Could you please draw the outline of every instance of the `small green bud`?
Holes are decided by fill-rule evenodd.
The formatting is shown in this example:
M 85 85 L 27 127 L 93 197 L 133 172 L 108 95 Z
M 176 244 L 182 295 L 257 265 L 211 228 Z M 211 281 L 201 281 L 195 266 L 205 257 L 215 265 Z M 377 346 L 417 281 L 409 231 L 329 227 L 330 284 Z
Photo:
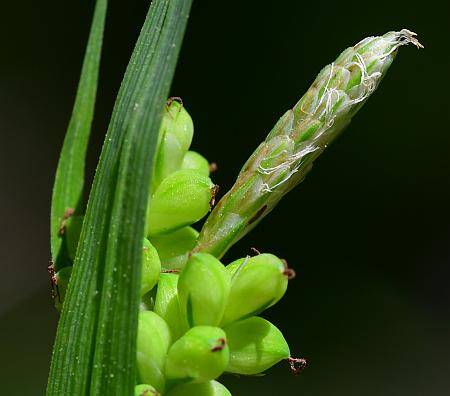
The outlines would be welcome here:
M 166 363 L 166 376 L 168 383 L 173 386 L 188 382 L 201 382 L 213 380 L 218 377 L 223 373 L 229 362 L 229 351 L 225 333 L 221 328 L 206 326 L 197 326 L 189 330 L 178 340 L 171 347 L 168 353 Z
M 160 130 L 159 141 L 154 169 L 155 169 L 152 181 L 152 185 L 154 189 L 167 177 L 172 173 L 180 169 L 185 155 L 188 150 L 193 138 L 193 123 L 190 116 L 181 103 L 174 100 L 167 104 L 163 117 Z
M 209 382 L 197 383 L 190 383 L 178 386 L 172 389 L 164 395 L 168 396 L 231 396 L 231 394 L 225 386 L 220 383 L 216 381 L 207 381 Z
M 210 166 L 208 160 L 200 154 L 194 151 L 188 151 L 183 158 L 182 169 L 190 169 L 195 170 L 201 174 L 205 176 L 209 176 L 210 172 Z
M 161 316 L 165 320 L 169 327 L 172 335 L 172 339 L 175 340 L 182 336 L 189 328 L 185 319 L 181 312 L 178 300 L 177 286 L 178 278 L 178 274 L 170 273 L 161 273 L 157 289 L 154 308 L 154 312 Z
M 143 248 L 143 260 L 142 265 L 141 288 L 141 296 L 145 294 L 151 290 L 158 282 L 159 276 L 161 269 L 161 263 L 159 258 L 158 253 L 154 246 L 144 237 Z
M 216 190 L 214 185 L 209 178 L 201 174 L 194 170 L 179 170 L 164 179 L 151 198 L 149 206 L 147 222 L 147 234 L 151 236 L 168 233 L 196 222 L 206 215 L 210 209 L 212 200 Z
M 69 258 L 73 261 L 75 257 L 80 235 L 81 230 L 84 217 L 83 215 L 73 215 L 69 217 L 65 220 L 64 230 L 64 234 L 66 242 L 67 250 L 67 254 Z
M 139 316 L 137 342 L 136 346 L 137 352 L 137 365 L 140 379 L 144 382 L 152 384 L 160 393 L 164 390 L 165 384 L 164 366 L 167 353 L 171 344 L 171 340 L 170 329 L 164 320 L 158 315 L 151 311 L 140 311 Z
M 151 242 L 157 250 L 161 261 L 161 266 L 165 269 L 181 269 L 185 264 L 187 262 L 189 253 L 195 246 L 198 235 L 198 231 L 191 227 L 184 227 L 173 232 L 163 235 L 152 237 Z
M 135 396 L 160 396 L 160 395 L 156 390 L 155 388 L 150 385 L 144 384 L 140 384 L 136 386 L 135 387 Z
M 235 322 L 225 327 L 224 330 L 226 332 L 230 350 L 230 360 L 226 371 L 233 373 L 251 375 L 261 373 L 274 365 L 284 359 L 288 359 L 290 355 L 289 347 L 281 332 L 272 324 L 263 318 L 257 317 L 250 318 Z
M 263 311 L 274 304 L 281 299 L 287 289 L 288 277 L 286 270 L 285 262 L 271 254 L 258 254 L 260 255 L 239 260 L 226 267 L 231 275 L 231 288 L 228 302 L 221 325 L 224 325 L 248 317 L 253 316 Z
M 180 307 L 182 312 L 185 316 L 190 327 L 202 325 L 217 326 L 221 321 L 225 308 L 230 290 L 231 278 L 222 263 L 212 255 L 204 253 L 198 253 L 191 256 L 180 274 L 178 282 L 178 295 Z

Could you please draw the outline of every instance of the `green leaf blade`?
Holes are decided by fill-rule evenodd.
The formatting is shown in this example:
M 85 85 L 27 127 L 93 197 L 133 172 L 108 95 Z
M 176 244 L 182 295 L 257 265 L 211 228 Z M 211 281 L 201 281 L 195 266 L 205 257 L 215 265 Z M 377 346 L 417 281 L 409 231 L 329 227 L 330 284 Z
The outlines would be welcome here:
M 153 160 L 153 154 L 156 144 L 163 107 L 168 94 L 191 3 L 191 0 L 155 0 L 152 5 L 127 70 L 117 99 L 97 170 L 89 200 L 71 280 L 68 288 L 55 343 L 47 395 L 97 395 L 104 394 L 123 395 L 132 394 L 135 381 L 136 365 L 135 344 L 136 340 L 142 253 L 142 241 Z
M 51 232 L 51 254 L 56 270 L 64 266 L 60 256 L 62 245 L 61 228 L 68 210 L 78 214 L 82 214 L 82 198 L 85 174 L 85 161 L 87 148 L 94 112 L 100 64 L 100 60 L 107 6 L 107 0 L 98 0 L 96 4 L 82 69 L 74 105 L 58 163 L 52 197 L 51 218 L 50 228 Z
M 142 252 L 142 242 L 150 187 L 151 171 L 164 104 L 168 94 L 191 3 L 190 0 L 155 1 L 137 43 L 135 53 L 142 55 L 147 52 L 148 58 L 138 70 L 139 76 L 137 80 L 138 94 L 130 103 L 132 107 L 126 139 L 122 148 L 109 234 L 103 286 L 91 389 L 91 395 L 100 395 L 114 393 L 120 395 L 132 393 L 136 374 L 135 364 L 138 311 L 140 300 L 140 284 Z M 147 38 L 153 37 L 156 31 L 161 31 L 154 48 L 147 49 L 145 43 Z M 133 73 L 133 68 L 126 73 Z

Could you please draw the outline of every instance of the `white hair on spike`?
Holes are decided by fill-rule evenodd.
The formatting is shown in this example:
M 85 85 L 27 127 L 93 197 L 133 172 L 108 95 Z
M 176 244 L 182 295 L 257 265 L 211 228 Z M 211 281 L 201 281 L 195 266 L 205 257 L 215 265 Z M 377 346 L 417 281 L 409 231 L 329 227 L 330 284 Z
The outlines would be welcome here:
M 334 120 L 336 116 L 331 116 L 334 105 L 339 102 L 340 98 L 340 91 L 334 88 L 332 88 L 328 90 L 328 95 L 325 109 L 327 110 L 325 111 L 326 125 L 329 127 L 333 126 Z M 335 94 L 335 100 L 333 103 L 333 94 Z
M 362 56 L 357 52 L 354 53 L 358 61 L 350 63 L 359 67 L 361 71 L 361 77 L 360 86 L 362 89 L 361 95 L 357 98 L 352 100 L 350 104 L 355 104 L 359 103 L 363 101 L 376 89 L 378 80 L 381 76 L 381 72 L 375 72 L 369 75 L 367 69 L 365 62 Z
M 324 91 L 313 113 L 314 115 L 318 109 L 321 105 L 324 99 L 326 94 L 329 92 L 328 87 L 331 81 L 333 75 L 334 69 L 334 62 L 330 64 L 330 70 L 329 77 L 325 86 Z M 322 113 L 317 117 L 321 117 L 323 112 L 322 110 Z
M 290 156 L 282 163 L 274 167 L 263 167 L 261 164 L 258 168 L 258 172 L 265 175 L 269 175 L 279 170 L 284 169 L 288 169 L 296 162 L 307 154 L 317 150 L 319 148 L 311 144 L 310 144 Z
M 265 167 L 260 164 L 257 170 L 259 174 L 269 175 L 280 169 L 285 168 L 290 166 L 285 162 L 282 163 L 274 167 Z M 283 151 L 279 153 L 276 155 L 265 158 L 267 159 L 271 159 L 275 158 L 280 155 L 287 152 L 287 150 L 283 150 Z
M 325 117 L 325 123 L 327 127 L 331 127 L 333 125 L 335 116 L 330 117 L 332 113 L 333 106 L 339 101 L 341 96 L 340 91 L 335 88 L 329 88 L 330 83 L 334 73 L 335 66 L 333 61 L 330 65 L 330 71 L 329 76 L 322 95 L 313 113 L 314 116 L 325 99 L 325 105 L 322 111 L 316 116 L 319 120 L 321 117 Z M 323 131 L 321 131 L 318 136 L 320 136 Z M 333 95 L 335 99 L 333 102 Z
M 278 171 L 285 169 L 291 169 L 289 173 L 282 180 L 271 186 L 270 187 L 267 182 L 262 184 L 261 192 L 272 192 L 278 187 L 288 181 L 299 169 L 302 164 L 302 160 L 306 155 L 321 148 L 314 144 L 323 133 L 333 125 L 335 116 L 331 117 L 333 106 L 340 100 L 341 94 L 336 88 L 329 88 L 330 83 L 335 71 L 335 67 L 334 63 L 331 63 L 329 76 L 322 95 L 312 115 L 316 116 L 318 118 L 325 117 L 324 126 L 317 132 L 313 142 L 310 143 L 290 156 L 282 163 L 274 167 L 263 167 L 261 164 L 258 168 L 258 173 L 265 175 L 270 175 Z M 325 100 L 325 105 L 320 114 L 316 115 L 316 112 Z
M 267 168 L 260 165 L 257 170 L 259 174 L 269 175 L 281 169 L 285 168 L 289 168 L 290 164 L 289 164 L 288 160 L 274 167 L 267 167 Z
M 269 168 L 259 167 L 258 172 L 266 175 L 270 175 L 278 170 L 285 169 L 290 169 L 292 165 L 294 165 L 291 171 L 282 180 L 275 184 L 269 187 L 268 183 L 261 184 L 261 192 L 272 192 L 278 187 L 286 182 L 291 178 L 293 174 L 297 172 L 302 164 L 302 160 L 305 156 L 305 155 L 318 150 L 321 148 L 313 144 L 309 144 L 309 145 L 300 150 L 296 153 L 291 155 L 288 159 L 279 165 L 275 167 Z

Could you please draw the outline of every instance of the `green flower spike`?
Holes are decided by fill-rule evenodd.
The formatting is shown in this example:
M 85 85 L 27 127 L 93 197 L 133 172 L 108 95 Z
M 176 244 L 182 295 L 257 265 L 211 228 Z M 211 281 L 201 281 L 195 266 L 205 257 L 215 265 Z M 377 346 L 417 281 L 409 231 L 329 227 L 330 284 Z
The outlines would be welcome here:
M 416 34 L 406 29 L 396 32 L 390 32 L 380 37 L 369 37 L 342 52 L 338 58 L 322 70 L 306 93 L 292 109 L 287 111 L 276 124 L 266 138 L 257 148 L 242 168 L 234 185 L 220 201 L 208 218 L 200 233 L 197 251 L 210 253 L 220 259 L 230 247 L 250 231 L 274 208 L 281 198 L 303 180 L 312 167 L 313 163 L 319 156 L 349 124 L 352 118 L 376 89 L 392 63 L 399 47 L 411 43 L 418 47 L 422 47 L 416 38 Z
M 216 381 L 208 381 L 210 382 L 198 383 L 191 383 L 178 386 L 169 391 L 165 396 L 231 396 L 231 394 L 225 386 L 220 383 Z
M 221 262 L 213 256 L 205 253 L 199 253 L 191 256 L 180 274 L 178 282 L 178 297 L 181 310 L 185 316 L 190 327 L 202 325 L 217 326 L 221 321 L 225 308 L 230 290 L 231 278 L 229 274 Z
M 188 150 L 193 138 L 193 123 L 190 116 L 181 103 L 176 100 L 169 99 L 166 106 L 160 130 L 159 142 L 154 170 L 155 169 L 152 181 L 152 187 L 154 191 L 164 179 L 177 170 L 181 169 L 185 155 Z
M 210 172 L 210 165 L 207 159 L 200 154 L 194 151 L 189 151 L 185 154 L 182 165 L 182 169 L 192 169 L 197 171 L 201 174 L 205 176 L 209 176 Z
M 222 322 L 222 326 L 228 324 L 234 321 L 255 315 L 263 311 L 267 308 L 273 305 L 281 299 L 287 288 L 288 280 L 292 275 L 292 270 L 286 268 L 286 262 L 271 254 L 260 254 L 256 256 L 240 259 L 225 267 L 232 277 L 231 289 L 227 305 Z
M 160 396 L 160 393 L 157 392 L 155 388 L 150 385 L 144 384 L 140 384 L 135 387 L 135 396 Z
M 198 233 L 193 227 L 184 227 L 180 229 L 168 234 L 152 237 L 151 242 L 157 250 L 161 261 L 161 265 L 163 269 L 181 269 L 187 261 L 190 251 L 195 247 Z
M 189 382 L 203 382 L 215 379 L 221 375 L 227 367 L 229 360 L 229 351 L 225 333 L 221 328 L 206 326 L 198 326 L 191 329 L 183 336 L 173 344 L 169 350 L 166 362 L 166 376 L 168 383 L 168 387 L 178 385 Z
M 235 322 L 225 327 L 224 330 L 226 332 L 230 350 L 230 360 L 226 371 L 238 374 L 252 375 L 260 373 L 266 370 L 282 360 L 289 359 L 290 355 L 289 347 L 281 332 L 272 324 L 263 318 L 257 317 L 253 317 Z
M 159 277 L 161 269 L 161 263 L 159 258 L 158 253 L 154 246 L 148 240 L 144 238 L 143 249 L 143 255 L 141 287 L 141 295 L 143 295 L 150 291 L 158 282 Z
M 171 344 L 171 340 L 170 329 L 164 320 L 158 315 L 151 311 L 140 311 L 139 316 L 137 343 L 137 364 L 140 380 L 146 383 L 152 384 L 158 391 L 163 392 L 165 385 L 164 366 L 167 353 Z
M 172 273 L 161 273 L 157 289 L 154 308 L 154 312 L 161 316 L 165 320 L 169 327 L 172 335 L 172 339 L 175 340 L 182 336 L 189 328 L 181 312 L 178 300 L 177 286 L 178 280 L 178 274 Z
M 147 235 L 152 236 L 168 233 L 196 222 L 206 215 L 211 208 L 216 190 L 216 187 L 208 177 L 201 174 L 195 170 L 187 169 L 177 171 L 166 178 L 162 182 L 151 198 L 148 213 L 148 222 Z

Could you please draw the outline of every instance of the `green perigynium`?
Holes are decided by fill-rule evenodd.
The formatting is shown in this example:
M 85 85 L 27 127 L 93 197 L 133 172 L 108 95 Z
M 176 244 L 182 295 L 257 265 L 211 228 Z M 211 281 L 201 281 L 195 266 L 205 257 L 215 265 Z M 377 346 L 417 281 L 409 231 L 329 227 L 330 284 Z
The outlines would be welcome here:
M 261 373 L 280 361 L 290 357 L 290 352 L 289 347 L 280 330 L 263 318 L 257 317 L 253 317 L 232 323 L 223 329 L 226 333 L 230 350 L 230 360 L 226 371 L 238 374 L 244 374 L 251 375 Z
M 139 319 L 137 341 L 137 363 L 139 375 L 142 382 L 150 384 L 160 392 L 164 391 L 166 379 L 165 378 L 164 368 L 167 354 L 172 341 L 169 327 L 161 317 L 152 311 L 141 311 L 139 314 Z
M 222 325 L 251 316 L 257 315 L 280 300 L 286 291 L 288 283 L 288 274 L 285 262 L 271 254 L 260 254 L 253 257 L 247 257 L 236 261 L 227 266 L 227 270 L 231 276 L 231 287 L 227 305 L 223 316 Z
M 221 262 L 213 256 L 203 253 L 198 253 L 191 256 L 181 273 L 178 280 L 178 298 L 181 310 L 187 321 L 190 327 L 202 325 L 217 326 L 221 322 L 229 296 L 231 283 L 231 277 Z
M 179 275 L 174 273 L 161 273 L 155 300 L 154 311 L 164 319 L 170 328 L 173 340 L 175 340 L 182 336 L 189 328 L 187 321 L 181 311 L 178 298 L 178 292 L 177 287 Z
M 215 187 L 209 177 L 202 174 L 194 169 L 183 169 L 175 172 L 162 181 L 150 199 L 148 214 L 148 235 L 151 236 L 159 235 L 168 233 L 197 222 L 207 214 L 211 208 L 211 203 L 215 194 Z
M 159 139 L 160 139 L 152 181 L 152 188 L 155 189 L 168 176 L 174 172 L 182 168 L 183 161 L 192 141 L 194 129 L 192 119 L 181 103 L 176 100 L 169 99 L 165 109 L 160 131 Z
M 168 383 L 174 385 L 190 382 L 203 382 L 213 380 L 219 377 L 225 370 L 229 361 L 229 350 L 226 338 L 226 333 L 221 329 L 217 327 L 207 326 L 196 326 L 189 330 L 171 346 L 167 356 L 165 370 Z
M 152 180 L 147 219 L 147 236 L 153 237 L 170 233 L 199 221 L 210 211 L 216 191 L 216 187 L 209 178 L 209 165 L 206 159 L 199 154 L 189 150 L 193 135 L 193 124 L 190 116 L 181 103 L 176 100 L 169 100 L 166 106 L 160 131 L 159 141 Z
M 143 249 L 143 260 L 142 264 L 141 285 L 141 295 L 148 293 L 158 282 L 159 277 L 161 269 L 161 262 L 157 251 L 150 241 L 144 238 Z
M 305 361 L 291 357 L 288 344 L 280 330 L 267 320 L 256 316 L 279 301 L 285 293 L 293 273 L 284 260 L 272 254 L 265 253 L 241 258 L 225 266 L 220 259 L 233 244 L 256 226 L 265 215 L 270 212 L 281 198 L 304 178 L 314 161 L 341 132 L 375 89 L 390 66 L 400 46 L 410 43 L 420 46 L 413 33 L 405 29 L 399 32 L 390 32 L 380 37 L 370 37 L 347 49 L 332 63 L 323 69 L 307 92 L 292 109 L 285 113 L 244 165 L 232 189 L 226 194 L 208 217 L 200 233 L 192 225 L 202 219 L 212 208 L 217 189 L 210 177 L 210 164 L 202 155 L 190 149 L 194 128 L 192 119 L 179 100 L 169 100 L 164 110 L 155 157 L 146 218 L 146 237 L 143 242 L 141 289 L 142 300 L 136 344 L 138 375 L 135 396 L 231 396 L 230 392 L 215 379 L 225 372 L 246 375 L 260 374 L 282 360 L 289 361 L 295 374 L 304 367 Z M 74 261 L 83 215 L 69 217 L 63 226 L 66 255 Z M 61 268 L 56 275 L 58 296 L 57 307 L 61 307 L 72 267 Z
M 185 154 L 182 165 L 182 169 L 193 169 L 206 176 L 209 176 L 210 172 L 210 165 L 207 159 L 200 154 L 194 151 L 189 151 Z
M 151 237 L 151 242 L 157 250 L 161 261 L 161 267 L 167 270 L 181 269 L 187 261 L 189 254 L 196 245 L 196 243 L 199 233 L 193 228 L 188 226 L 167 234 Z

